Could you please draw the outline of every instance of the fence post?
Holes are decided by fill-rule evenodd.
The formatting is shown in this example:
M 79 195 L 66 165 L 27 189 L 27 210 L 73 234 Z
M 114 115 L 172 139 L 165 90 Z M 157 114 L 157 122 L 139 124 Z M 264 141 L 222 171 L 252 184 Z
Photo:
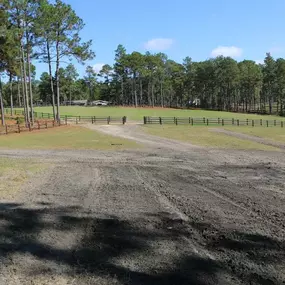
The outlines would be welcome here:
M 44 113 L 42 113 L 42 118 L 44 118 Z
M 237 119 L 237 126 L 241 125 L 239 123 L 239 119 Z
M 252 127 L 254 127 L 254 120 L 252 120 Z
M 263 120 L 261 118 L 260 120 L 260 124 L 262 127 L 263 123 Z
M 224 126 L 224 119 L 222 119 L 222 126 Z
M 207 127 L 209 124 L 209 119 L 207 119 Z
M 123 118 L 123 125 L 125 125 L 127 120 L 127 117 L 125 115 Z
M 76 116 L 76 124 L 78 124 L 78 118 Z
M 176 123 L 176 125 L 178 125 L 178 121 L 176 117 L 175 119 Z
M 283 128 L 283 121 L 281 121 L 281 128 Z
M 6 134 L 7 136 L 8 133 L 8 125 L 5 126 Z
M 111 120 L 110 116 L 107 118 L 107 122 L 109 125 Z
M 191 118 L 191 123 L 192 127 L 194 124 L 194 120 L 195 119 Z
M 93 124 L 94 123 L 93 118 L 92 116 L 91 118 L 91 123 Z
M 147 123 L 146 116 L 143 117 L 144 124 L 146 124 Z
M 247 117 L 246 121 L 247 127 L 249 124 L 249 119 Z
M 232 125 L 234 125 L 234 121 L 235 121 L 233 117 L 232 119 Z
M 203 119 L 203 123 L 205 124 L 206 123 L 205 116 Z
M 18 133 L 22 132 L 21 131 L 20 124 L 18 124 Z
M 276 120 L 274 120 L 274 126 L 276 126 Z
M 159 121 L 160 125 L 162 125 L 162 121 L 161 117 L 159 117 Z
M 268 128 L 269 124 L 268 120 L 267 119 L 266 124 Z

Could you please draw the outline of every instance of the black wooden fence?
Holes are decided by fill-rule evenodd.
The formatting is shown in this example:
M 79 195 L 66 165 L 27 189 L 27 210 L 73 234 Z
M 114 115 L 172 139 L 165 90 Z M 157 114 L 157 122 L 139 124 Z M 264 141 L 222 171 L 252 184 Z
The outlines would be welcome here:
M 284 128 L 285 121 L 275 120 L 253 119 L 249 119 L 221 118 L 203 118 L 181 117 L 144 117 L 144 124 L 160 124 L 160 125 L 164 124 L 185 125 L 185 124 L 195 126 L 193 125 L 216 126 L 227 126 L 231 125 L 238 126 L 249 126 L 256 127 L 254 126 L 275 127 L 279 127 Z
M 105 117 L 101 116 L 79 116 L 65 115 L 61 115 L 60 117 L 60 121 L 64 121 L 65 123 L 70 122 L 78 124 L 82 123 L 103 124 L 126 124 L 127 120 L 127 116 L 119 117 L 115 117 L 109 116 Z M 37 119 L 42 119 L 53 120 L 53 114 L 49 113 L 39 112 L 34 112 L 34 117 L 37 121 Z M 24 111 L 15 109 L 17 110 L 13 110 L 13 115 L 16 116 L 24 116 Z M 9 115 L 11 115 L 11 109 L 5 109 L 5 113 Z
M 41 120 L 43 121 L 35 121 L 35 122 L 32 126 L 32 124 L 25 125 L 27 124 L 12 124 L 10 125 L 8 124 L 4 126 L 0 126 L 0 135 L 7 135 L 13 133 L 20 133 L 29 131 L 46 129 L 51 128 L 62 126 L 59 122 L 51 120 L 45 120 L 47 121 Z

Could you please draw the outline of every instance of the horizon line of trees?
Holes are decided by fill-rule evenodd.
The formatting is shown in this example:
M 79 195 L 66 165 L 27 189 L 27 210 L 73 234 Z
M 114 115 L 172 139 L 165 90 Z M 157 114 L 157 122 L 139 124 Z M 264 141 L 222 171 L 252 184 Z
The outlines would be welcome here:
M 266 53 L 263 65 L 251 60 L 245 60 L 238 62 L 232 58 L 221 56 L 198 62 L 192 61 L 191 57 L 186 57 L 182 64 L 169 59 L 165 53 L 152 54 L 148 52 L 144 54 L 134 51 L 129 55 L 123 46 L 119 45 L 115 52 L 115 62 L 113 66 L 105 65 L 98 75 L 104 80 L 100 83 L 99 93 L 102 99 L 109 100 L 119 105 L 174 107 L 189 107 L 199 103 L 200 108 L 228 111 L 247 112 L 251 111 L 263 113 L 267 112 L 271 114 L 275 112 L 284 115 L 285 93 L 285 59 L 279 58 L 275 60 L 270 53 Z
M 284 115 L 285 93 L 285 60 L 281 58 L 275 60 L 268 52 L 262 65 L 250 60 L 237 61 L 229 57 L 219 57 L 198 62 L 192 61 L 190 57 L 186 57 L 182 64 L 176 62 L 168 58 L 166 54 L 161 53 L 153 54 L 149 53 L 143 54 L 136 52 L 128 54 L 123 46 L 119 45 L 115 52 L 115 62 L 113 66 L 105 65 L 97 74 L 91 66 L 87 66 L 84 77 L 80 78 L 74 65 L 69 63 L 65 68 L 61 67 L 58 71 L 61 90 L 59 98 L 60 103 L 76 100 L 90 100 L 101 99 L 109 101 L 116 105 L 130 106 L 173 107 L 189 107 L 195 105 L 199 102 L 199 107 L 209 109 L 242 112 L 278 113 Z M 39 80 L 32 80 L 36 100 L 45 105 L 53 105 L 51 84 L 49 72 L 43 72 Z M 8 104 L 9 86 L 6 84 L 6 100 Z M 54 90 L 56 87 L 56 75 L 53 76 Z M 18 90 L 14 86 L 14 99 Z
M 37 83 L 35 79 L 35 66 L 31 63 L 36 60 L 46 63 L 48 72 L 48 78 L 52 102 L 54 119 L 59 121 L 60 115 L 60 96 L 61 66 L 66 60 L 74 58 L 81 63 L 94 58 L 95 54 L 91 49 L 92 41 L 83 42 L 80 37 L 80 33 L 84 26 L 83 20 L 78 17 L 70 5 L 66 4 L 61 0 L 50 1 L 48 0 L 2 0 L 0 4 L 0 99 L 1 120 L 3 125 L 5 124 L 4 112 L 3 110 L 4 100 L 10 104 L 12 115 L 15 102 L 25 110 L 25 120 L 27 124 L 34 122 L 34 117 L 33 106 L 35 101 L 34 94 L 37 90 Z M 9 79 L 8 85 L 1 82 L 3 74 L 7 75 Z M 17 96 L 13 95 L 16 89 Z M 9 95 L 7 99 L 7 92 Z

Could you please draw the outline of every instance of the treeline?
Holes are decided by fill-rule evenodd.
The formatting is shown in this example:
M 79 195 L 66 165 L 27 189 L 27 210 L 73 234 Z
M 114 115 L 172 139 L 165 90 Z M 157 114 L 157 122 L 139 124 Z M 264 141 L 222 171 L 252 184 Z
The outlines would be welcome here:
M 74 65 L 70 64 L 65 68 L 59 68 L 58 72 L 60 88 L 59 99 L 60 103 L 76 100 L 86 99 L 90 101 L 97 99 L 103 99 L 111 102 L 116 105 L 175 107 L 185 107 L 198 106 L 202 108 L 231 111 L 244 112 L 277 113 L 284 115 L 285 93 L 285 60 L 281 58 L 276 60 L 268 53 L 265 58 L 263 64 L 257 64 L 253 61 L 249 60 L 238 62 L 229 57 L 219 57 L 200 62 L 194 62 L 188 56 L 181 64 L 169 59 L 164 53 L 155 54 L 134 52 L 129 55 L 123 46 L 119 45 L 115 52 L 115 62 L 113 66 L 104 65 L 99 73 L 95 73 L 92 67 L 87 67 L 84 77 L 80 79 Z M 36 100 L 45 105 L 52 104 L 52 92 L 49 72 L 44 72 L 41 76 L 39 81 L 32 81 L 36 95 Z M 17 89 L 14 85 L 14 98 L 17 98 Z M 55 76 L 53 89 L 56 89 L 56 78 Z M 6 95 L 9 89 L 7 84 L 6 89 Z
M 182 64 L 175 62 L 162 53 L 155 54 L 135 52 L 128 54 L 123 46 L 119 45 L 115 53 L 115 66 L 104 65 L 99 75 L 103 78 L 100 89 L 102 99 L 110 100 L 119 105 L 175 107 L 199 106 L 210 109 L 247 112 L 251 111 L 267 113 L 277 112 L 283 115 L 285 100 L 285 60 L 281 58 L 276 60 L 267 52 L 263 64 L 257 64 L 253 61 L 247 60 L 239 62 L 229 57 L 219 57 L 195 63 L 190 57 L 186 57 Z
M 43 62 L 47 64 L 47 75 L 49 83 L 50 97 L 53 107 L 54 119 L 60 118 L 60 75 L 62 63 L 68 59 L 75 58 L 81 63 L 94 57 L 94 52 L 90 49 L 92 41 L 83 42 L 80 37 L 80 32 L 84 26 L 83 20 L 79 18 L 71 7 L 60 0 L 53 1 L 43 0 L 2 0 L 0 3 L 0 79 L 3 74 L 8 75 L 9 81 L 4 88 L 0 87 L 0 100 L 2 125 L 4 124 L 3 99 L 3 89 L 6 96 L 6 102 L 9 102 L 12 109 L 15 101 L 20 105 L 23 105 L 25 112 L 25 119 L 27 123 L 33 123 L 33 106 L 35 101 L 34 94 L 40 87 L 40 83 L 34 80 L 34 67 L 31 62 L 35 60 Z M 10 94 L 10 98 L 7 98 L 7 89 Z M 16 89 L 17 96 L 13 95 Z

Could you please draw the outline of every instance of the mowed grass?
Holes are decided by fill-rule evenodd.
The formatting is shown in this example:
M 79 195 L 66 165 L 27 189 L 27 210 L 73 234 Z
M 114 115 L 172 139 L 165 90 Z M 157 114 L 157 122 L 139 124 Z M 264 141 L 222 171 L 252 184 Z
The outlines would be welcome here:
M 285 143 L 285 128 L 277 127 L 251 127 L 225 127 L 225 129 L 239 133 L 241 133 L 259 137 L 262 138 L 269 139 L 274 141 L 281 142 Z
M 122 107 L 91 107 L 69 106 L 61 106 L 60 109 L 61 115 L 88 116 L 99 116 L 108 117 L 106 116 L 120 117 L 127 116 L 128 120 L 138 121 L 143 122 L 143 116 L 164 117 L 177 117 L 214 118 L 218 118 L 255 119 L 268 119 L 285 120 L 284 118 L 277 116 L 269 116 L 250 114 L 243 114 L 227 112 L 212 111 L 202 110 L 184 110 L 164 108 L 144 108 Z M 52 113 L 52 107 L 38 107 L 34 108 L 36 112 Z
M 11 149 L 83 149 L 114 150 L 118 150 L 141 147 L 140 145 L 133 141 L 108 135 L 103 134 L 99 132 L 82 127 L 76 126 L 63 126 L 56 128 L 38 131 L 29 132 L 17 134 L 4 135 L 0 136 L 0 148 Z
M 25 181 L 29 178 L 49 167 L 48 163 L 42 163 L 37 161 L 26 159 L 20 159 L 2 158 L 1 156 L 0 161 L 0 199 L 9 199 L 13 198 Z
M 211 127 L 201 126 L 195 126 L 191 127 L 186 125 L 181 126 L 169 125 L 143 125 L 142 130 L 150 134 L 167 138 L 187 142 L 199 146 L 218 148 L 226 149 L 249 150 L 260 150 L 279 151 L 279 149 L 274 147 L 269 146 L 246 140 L 233 137 L 211 131 Z

